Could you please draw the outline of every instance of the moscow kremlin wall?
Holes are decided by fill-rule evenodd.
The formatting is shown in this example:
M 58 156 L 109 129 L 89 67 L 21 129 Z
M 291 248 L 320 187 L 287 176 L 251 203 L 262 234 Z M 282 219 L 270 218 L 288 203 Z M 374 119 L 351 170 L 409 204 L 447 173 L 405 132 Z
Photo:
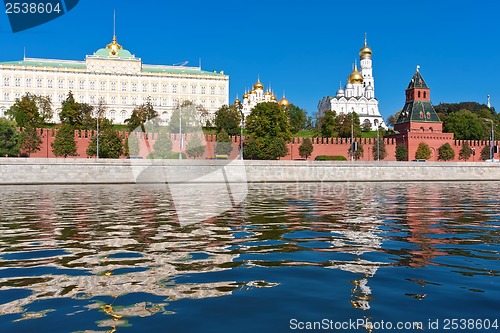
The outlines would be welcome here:
M 431 157 L 428 161 L 437 161 L 437 150 L 444 143 L 448 142 L 455 151 L 455 161 L 459 161 L 458 156 L 464 141 L 452 139 L 452 134 L 446 133 L 421 133 L 415 132 L 406 137 L 393 137 L 384 139 L 386 146 L 387 156 L 383 161 L 395 161 L 395 150 L 398 143 L 408 144 L 410 160 L 414 159 L 415 152 L 420 142 L 425 142 L 430 146 L 432 153 Z M 314 148 L 310 159 L 314 159 L 317 155 L 340 155 L 349 158 L 348 151 L 351 140 L 344 138 L 312 138 Z M 41 129 L 42 141 L 41 150 L 31 154 L 31 157 L 43 157 L 54 158 L 52 151 L 51 144 L 55 139 L 57 129 Z M 77 143 L 79 158 L 91 158 L 85 153 L 94 131 L 75 131 L 75 139 Z M 139 139 L 141 150 L 140 155 L 145 158 L 153 150 L 153 146 L 157 138 L 157 134 L 148 133 L 140 136 Z M 203 142 L 206 147 L 204 155 L 198 159 L 210 159 L 215 158 L 215 154 L 214 150 L 216 143 L 216 135 L 206 135 Z M 370 138 L 355 139 L 363 145 L 364 153 L 362 161 L 373 161 L 373 147 L 376 139 Z M 294 138 L 292 142 L 288 144 L 289 152 L 282 160 L 292 160 L 301 159 L 299 152 L 299 147 L 302 142 L 303 138 Z M 489 146 L 489 141 L 467 141 L 471 147 L 476 149 L 476 156 L 471 158 L 469 161 L 480 161 L 479 153 L 484 146 Z M 228 158 L 232 159 L 236 159 L 239 153 L 239 135 L 233 138 L 232 142 L 233 150 Z M 174 153 L 179 151 L 179 134 L 172 134 L 171 137 Z M 190 138 L 189 133 L 183 136 L 183 152 L 185 148 Z M 126 139 L 128 133 L 120 132 L 121 136 Z

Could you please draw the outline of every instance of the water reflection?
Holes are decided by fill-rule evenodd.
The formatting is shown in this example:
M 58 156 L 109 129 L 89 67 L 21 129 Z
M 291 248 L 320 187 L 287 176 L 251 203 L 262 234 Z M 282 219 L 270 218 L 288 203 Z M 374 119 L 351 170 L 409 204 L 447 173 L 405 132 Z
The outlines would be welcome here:
M 424 268 L 430 265 L 444 267 L 460 274 L 498 276 L 500 269 L 494 263 L 498 255 L 499 199 L 491 200 L 488 193 L 499 183 L 489 183 L 482 192 L 473 184 L 271 184 L 251 185 L 245 202 L 226 213 L 198 224 L 179 225 L 171 196 L 164 187 L 119 186 L 51 187 L 1 187 L 0 200 L 4 204 L 0 212 L 0 314 L 12 321 L 39 320 L 54 313 L 62 317 L 87 315 L 96 325 L 70 328 L 74 331 L 106 329 L 110 333 L 132 324 L 131 319 L 161 315 L 176 315 L 174 302 L 244 295 L 263 288 L 296 292 L 286 289 L 289 276 L 271 273 L 271 268 L 300 273 L 303 267 L 324 268 L 331 272 L 344 272 L 350 275 L 338 283 L 349 289 L 350 298 L 343 301 L 354 311 L 371 312 L 373 304 L 384 304 L 377 294 L 377 277 L 379 270 L 401 267 Z M 407 277 L 405 280 L 423 287 L 440 283 Z M 407 292 L 411 299 L 425 300 L 427 294 Z M 317 284 L 328 290 L 330 282 L 318 279 Z M 475 261 L 472 266 L 457 258 Z M 71 311 L 66 308 L 65 303 L 72 304 Z

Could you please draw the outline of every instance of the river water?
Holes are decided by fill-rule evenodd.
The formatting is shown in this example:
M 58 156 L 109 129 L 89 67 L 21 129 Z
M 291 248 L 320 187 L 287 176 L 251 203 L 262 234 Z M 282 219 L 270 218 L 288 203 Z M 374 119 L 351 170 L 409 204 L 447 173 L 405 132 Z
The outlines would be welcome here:
M 247 197 L 241 204 L 203 222 L 186 225 L 178 222 L 175 203 L 164 186 L 0 186 L 0 332 L 309 332 L 313 331 L 354 332 L 403 331 L 407 332 L 500 331 L 500 182 L 475 183 L 264 184 L 249 185 Z

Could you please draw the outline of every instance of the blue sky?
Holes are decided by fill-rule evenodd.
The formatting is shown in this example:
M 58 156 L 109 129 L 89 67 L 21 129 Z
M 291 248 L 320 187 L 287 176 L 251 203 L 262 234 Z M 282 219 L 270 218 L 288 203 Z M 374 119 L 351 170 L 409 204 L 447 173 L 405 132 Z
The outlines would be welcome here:
M 33 57 L 80 60 L 110 42 L 113 32 L 113 10 L 117 9 L 117 41 L 147 64 L 173 64 L 188 61 L 190 65 L 197 66 L 201 57 L 204 70 L 222 70 L 230 76 L 230 101 L 252 86 L 259 73 L 262 83 L 267 86 L 270 82 L 279 99 L 284 89 L 288 100 L 314 114 L 317 110 L 317 103 L 323 96 L 335 94 L 341 80 L 344 85 L 354 60 L 359 59 L 358 52 L 363 43 L 364 33 L 368 33 L 368 45 L 372 48 L 376 95 L 384 119 L 404 105 L 404 91 L 415 70 L 416 65 L 420 65 L 422 75 L 431 88 L 432 103 L 470 101 L 486 103 L 486 96 L 491 95 L 492 105 L 500 107 L 500 85 L 497 79 L 500 75 L 500 28 L 498 21 L 500 2 L 494 0 L 469 2 L 433 1 L 323 1 L 310 0 L 301 2 L 275 0 L 261 1 L 177 1 L 81 0 L 74 9 L 56 20 L 23 32 L 12 33 L 5 12 L 0 15 L 0 61 L 22 59 L 25 46 L 27 57 Z

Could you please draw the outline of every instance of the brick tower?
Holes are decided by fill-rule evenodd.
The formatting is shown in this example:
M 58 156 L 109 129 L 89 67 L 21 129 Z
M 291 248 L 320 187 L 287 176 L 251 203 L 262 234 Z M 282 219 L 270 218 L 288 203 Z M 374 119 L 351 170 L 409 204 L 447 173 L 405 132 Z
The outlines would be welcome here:
M 417 68 L 405 92 L 406 96 L 405 104 L 397 120 L 394 125 L 394 129 L 397 134 L 394 136 L 399 144 L 404 144 L 408 150 L 408 159 L 413 160 L 417 149 L 420 142 L 425 142 L 430 146 L 432 153 L 431 160 L 437 160 L 437 150 L 442 144 L 453 141 L 454 133 L 442 133 L 442 124 L 430 101 L 430 90 L 419 71 L 419 65 Z

